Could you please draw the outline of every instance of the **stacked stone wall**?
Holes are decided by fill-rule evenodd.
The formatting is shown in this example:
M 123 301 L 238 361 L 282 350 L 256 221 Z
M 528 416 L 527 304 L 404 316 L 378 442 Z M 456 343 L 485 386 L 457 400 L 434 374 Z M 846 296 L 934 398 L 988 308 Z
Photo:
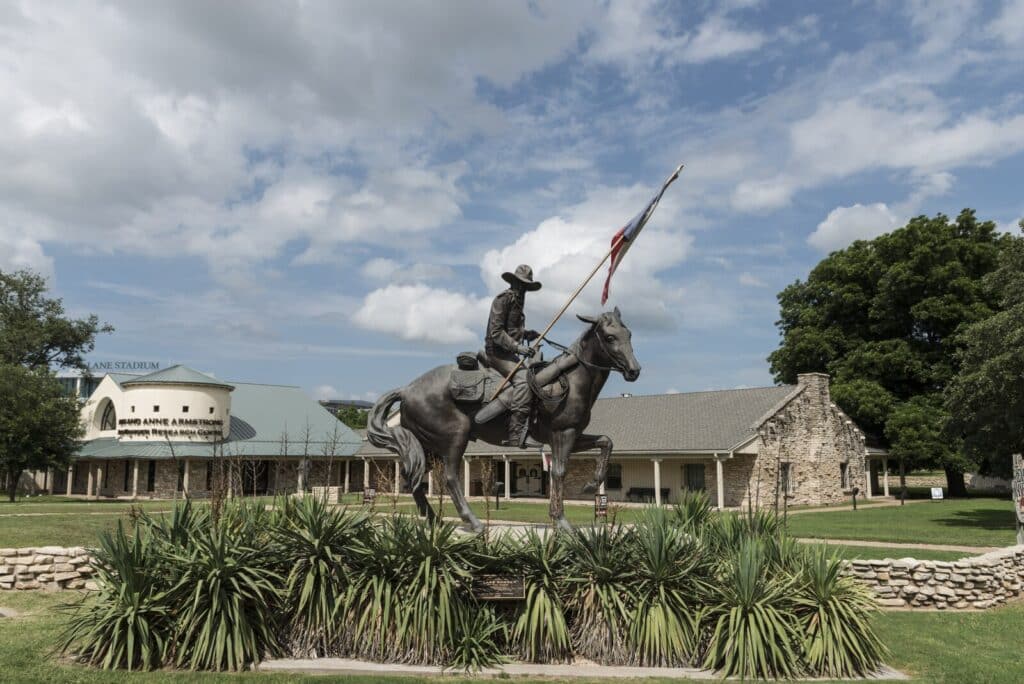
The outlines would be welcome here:
M 846 573 L 872 590 L 880 606 L 894 608 L 973 609 L 989 608 L 1020 596 L 1024 587 L 1024 546 L 1013 546 L 958 561 L 924 561 L 912 559 L 856 560 L 848 561 Z
M 94 571 L 88 551 L 81 547 L 68 547 L 46 546 L 44 547 L 6 548 L 0 549 L 0 590 L 24 590 L 39 589 L 52 590 L 75 589 L 91 589 L 95 587 L 91 579 Z

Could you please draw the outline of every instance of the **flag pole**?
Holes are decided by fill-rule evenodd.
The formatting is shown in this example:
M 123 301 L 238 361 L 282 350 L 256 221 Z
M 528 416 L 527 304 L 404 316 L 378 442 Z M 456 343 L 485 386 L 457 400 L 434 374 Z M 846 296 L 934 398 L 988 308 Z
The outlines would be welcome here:
M 538 348 L 547 334 L 564 314 L 573 302 L 620 245 L 625 237 L 624 233 L 613 243 L 611 247 L 590 273 L 571 295 L 552 320 L 533 342 L 530 348 L 534 351 Z M 527 357 L 521 357 L 515 366 L 505 377 L 493 393 L 488 402 L 493 401 L 509 382 L 516 372 L 523 366 Z M 680 164 L 664 183 L 662 191 L 677 178 L 684 165 Z

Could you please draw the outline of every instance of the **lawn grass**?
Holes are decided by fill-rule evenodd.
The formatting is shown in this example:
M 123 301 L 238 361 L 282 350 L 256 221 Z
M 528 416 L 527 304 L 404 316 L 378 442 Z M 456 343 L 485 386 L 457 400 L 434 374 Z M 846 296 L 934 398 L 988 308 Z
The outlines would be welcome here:
M 982 612 L 887 612 L 877 616 L 876 629 L 891 651 L 887 664 L 925 682 L 975 684 L 1024 682 L 1024 658 L 1019 658 L 1019 636 L 1024 630 L 1024 603 L 1018 603 Z M 114 682 L 226 682 L 238 680 L 260 682 L 303 682 L 318 683 L 342 680 L 351 684 L 374 683 L 408 684 L 425 680 L 409 677 L 346 676 L 336 677 L 249 673 L 239 675 L 177 672 L 135 673 L 102 671 L 71 664 L 53 653 L 64 616 L 55 610 L 59 604 L 78 598 L 72 593 L 53 594 L 40 592 L 2 592 L 0 596 L 0 606 L 14 609 L 21 614 L 16 618 L 0 618 L 0 678 L 5 682 L 64 682 L 84 684 Z M 452 684 L 475 681 L 467 677 L 446 677 L 432 680 Z M 643 682 L 670 681 L 663 679 Z
M 788 531 L 796 537 L 863 540 L 902 543 L 928 543 L 988 547 L 999 547 L 1015 544 L 1015 526 L 1012 502 L 1008 499 L 986 498 L 970 498 L 918 503 L 908 505 L 848 511 L 832 511 L 805 513 L 788 517 Z
M 910 557 L 919 560 L 930 560 L 953 561 L 968 557 L 974 554 L 963 552 L 922 549 L 863 546 L 839 544 L 810 544 L 807 546 L 823 546 L 839 558 L 847 560 L 897 559 Z

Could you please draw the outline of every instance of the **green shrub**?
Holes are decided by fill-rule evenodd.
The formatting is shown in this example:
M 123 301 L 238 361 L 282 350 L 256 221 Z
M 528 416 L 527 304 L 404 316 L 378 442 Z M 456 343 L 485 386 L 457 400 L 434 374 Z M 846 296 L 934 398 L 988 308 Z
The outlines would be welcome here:
M 794 585 L 793 579 L 784 573 L 770 574 L 762 543 L 754 538 L 743 540 L 716 583 L 709 608 L 709 617 L 713 627 L 703 665 L 722 671 L 723 676 L 767 678 L 788 678 L 800 673 L 800 664 L 795 618 L 787 605 L 787 598 Z
M 873 673 L 878 669 L 886 652 L 884 645 L 871 629 L 870 620 L 876 610 L 869 592 L 849 577 L 841 574 L 843 564 L 822 547 L 804 553 L 803 561 L 798 571 L 794 602 L 803 640 L 802 645 L 803 658 L 810 672 L 816 675 L 837 678 L 851 678 Z
M 563 571 L 569 559 L 569 552 L 564 535 L 552 534 L 542 538 L 536 531 L 531 529 L 517 546 L 507 551 L 507 556 L 514 557 L 518 562 L 513 567 L 523 573 L 525 581 L 525 600 L 516 620 L 512 632 L 512 644 L 521 658 L 529 662 L 562 662 L 570 660 L 572 656 L 569 628 L 566 620 L 564 604 L 560 592 Z
M 103 532 L 100 537 L 100 548 L 94 552 L 94 579 L 99 590 L 80 604 L 72 606 L 73 612 L 62 635 L 61 652 L 73 652 L 82 662 L 108 669 L 148 670 L 160 667 L 164 663 L 171 624 L 171 613 L 161 579 L 156 571 L 155 545 L 148 535 L 142 536 L 137 528 L 133 537 L 127 536 L 120 521 L 114 534 Z

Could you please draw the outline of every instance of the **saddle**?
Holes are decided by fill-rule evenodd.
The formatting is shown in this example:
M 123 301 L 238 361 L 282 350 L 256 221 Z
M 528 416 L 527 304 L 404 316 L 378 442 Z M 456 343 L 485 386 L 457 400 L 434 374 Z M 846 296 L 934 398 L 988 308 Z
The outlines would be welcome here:
M 506 412 L 511 403 L 512 385 L 508 384 L 492 402 L 491 398 L 505 377 L 488 365 L 486 353 L 482 351 L 475 354 L 466 351 L 457 355 L 457 369 L 453 370 L 448 391 L 455 402 L 466 404 L 480 404 L 484 407 L 475 415 L 475 421 L 479 424 L 485 423 Z M 526 372 L 526 381 L 536 399 L 549 410 L 558 406 L 564 399 L 568 391 L 568 382 L 557 359 L 552 362 L 537 362 L 521 373 Z

